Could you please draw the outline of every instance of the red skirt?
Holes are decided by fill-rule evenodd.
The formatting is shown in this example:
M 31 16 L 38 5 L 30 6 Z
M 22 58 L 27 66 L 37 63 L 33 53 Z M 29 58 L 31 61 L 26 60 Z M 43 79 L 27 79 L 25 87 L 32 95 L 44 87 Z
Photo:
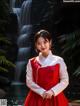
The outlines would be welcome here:
M 54 97 L 54 96 L 50 99 L 44 99 L 39 95 L 35 93 L 32 91 L 30 91 L 24 103 L 24 106 L 68 106 L 68 101 L 64 95 L 65 94 L 61 93 L 58 95 Z
M 59 64 L 53 65 L 55 66 L 41 67 L 40 65 L 37 61 L 36 62 L 34 58 L 33 60 L 31 60 L 32 69 L 33 73 L 33 81 L 43 88 L 43 89 L 48 90 L 49 90 L 53 87 L 59 83 L 60 76 L 59 75 L 60 66 Z M 24 106 L 68 106 L 68 101 L 66 97 L 64 95 L 62 91 L 61 93 L 54 97 L 54 96 L 50 99 L 44 99 L 38 94 L 32 91 L 30 91 L 25 101 Z M 37 83 L 36 80 L 36 75 L 37 77 Z

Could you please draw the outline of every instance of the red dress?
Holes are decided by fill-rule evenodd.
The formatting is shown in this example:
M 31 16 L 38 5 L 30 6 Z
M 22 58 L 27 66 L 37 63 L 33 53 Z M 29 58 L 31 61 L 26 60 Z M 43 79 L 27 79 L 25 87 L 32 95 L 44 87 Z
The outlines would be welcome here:
M 40 86 L 46 90 L 49 90 L 50 89 L 58 83 L 59 83 L 59 79 L 60 81 L 59 76 L 59 64 L 56 64 L 52 66 L 42 67 L 41 66 L 37 61 L 34 60 L 36 59 L 32 59 L 31 62 L 31 64 L 33 72 L 33 78 L 34 82 L 38 84 Z M 68 101 L 66 97 L 64 96 L 63 92 L 62 92 L 56 96 L 52 96 L 52 98 L 50 99 L 44 99 L 39 95 L 31 90 L 30 91 L 25 101 L 24 106 L 68 106 Z

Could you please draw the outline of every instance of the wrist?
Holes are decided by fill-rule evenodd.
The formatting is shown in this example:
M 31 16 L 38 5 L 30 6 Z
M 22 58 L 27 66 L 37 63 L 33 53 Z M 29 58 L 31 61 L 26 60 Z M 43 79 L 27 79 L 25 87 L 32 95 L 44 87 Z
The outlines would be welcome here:
M 51 88 L 52 95 L 54 96 L 54 92 Z

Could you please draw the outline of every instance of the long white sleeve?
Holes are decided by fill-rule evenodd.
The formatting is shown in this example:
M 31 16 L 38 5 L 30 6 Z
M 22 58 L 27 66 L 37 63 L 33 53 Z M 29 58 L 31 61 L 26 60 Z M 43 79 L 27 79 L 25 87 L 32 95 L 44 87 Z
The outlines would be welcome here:
M 60 64 L 60 82 L 58 84 L 51 88 L 52 91 L 53 89 L 54 95 L 55 96 L 56 96 L 61 92 L 67 87 L 69 83 L 69 79 L 66 65 L 63 59 L 61 57 L 59 62 Z
M 27 65 L 26 74 L 26 83 L 29 88 L 33 91 L 42 96 L 42 95 L 45 90 L 38 85 L 34 82 L 33 82 L 32 69 L 30 61 L 30 59 Z

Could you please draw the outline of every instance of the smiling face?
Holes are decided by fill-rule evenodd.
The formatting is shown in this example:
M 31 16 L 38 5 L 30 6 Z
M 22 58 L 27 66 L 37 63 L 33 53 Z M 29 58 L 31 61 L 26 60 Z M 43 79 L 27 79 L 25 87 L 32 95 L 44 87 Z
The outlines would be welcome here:
M 35 45 L 37 49 L 37 50 L 41 52 L 43 56 L 47 56 L 49 52 L 51 45 L 51 41 L 47 40 L 49 39 L 44 39 L 43 37 L 39 37 L 36 42 Z

